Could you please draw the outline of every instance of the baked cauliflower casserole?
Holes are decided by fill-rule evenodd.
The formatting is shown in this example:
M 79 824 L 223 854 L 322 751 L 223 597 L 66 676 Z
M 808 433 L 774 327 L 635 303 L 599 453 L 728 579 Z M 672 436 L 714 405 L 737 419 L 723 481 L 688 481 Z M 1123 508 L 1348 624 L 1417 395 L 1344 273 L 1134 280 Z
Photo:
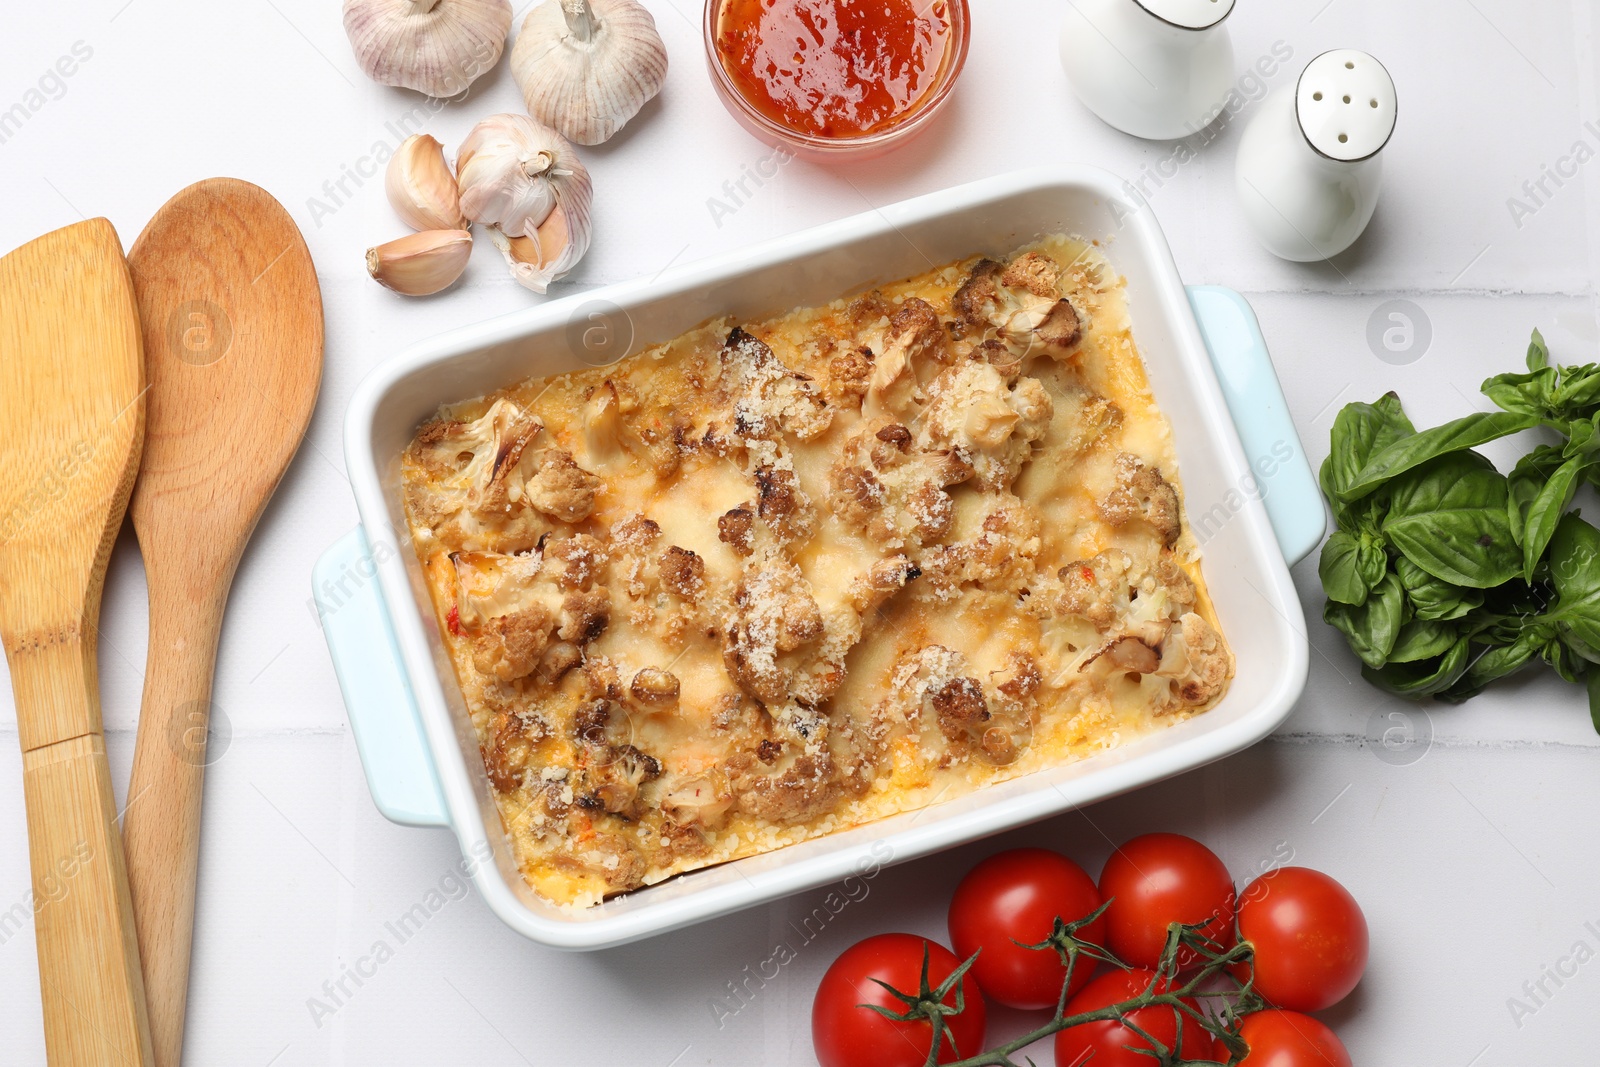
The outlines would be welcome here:
M 1183 518 L 1168 425 L 1154 403 L 1128 325 L 1121 280 L 1094 246 L 1058 236 L 1001 261 L 970 259 L 858 296 L 761 322 L 716 321 L 609 366 L 527 381 L 478 400 L 448 406 L 420 429 L 403 457 L 404 498 L 415 547 L 503 821 L 526 879 L 546 899 L 577 907 L 681 873 L 864 823 L 1101 750 L 1214 705 L 1233 674 Z

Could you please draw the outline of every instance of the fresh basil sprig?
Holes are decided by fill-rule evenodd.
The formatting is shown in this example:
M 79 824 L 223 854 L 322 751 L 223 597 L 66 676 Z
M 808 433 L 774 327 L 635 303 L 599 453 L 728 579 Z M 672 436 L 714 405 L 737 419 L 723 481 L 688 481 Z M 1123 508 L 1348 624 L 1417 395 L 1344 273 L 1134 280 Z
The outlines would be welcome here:
M 1600 364 L 1553 366 L 1541 334 L 1534 332 L 1524 372 L 1502 374 L 1484 381 L 1482 391 L 1501 411 L 1475 414 L 1418 432 L 1395 394 L 1346 406 L 1336 418 L 1320 481 L 1339 527 L 1324 545 L 1318 571 L 1328 600 L 1323 619 L 1343 633 L 1371 683 L 1402 696 L 1459 702 L 1539 659 L 1568 681 L 1586 683 L 1595 730 L 1600 731 L 1600 532 L 1571 509 L 1578 489 L 1585 483 L 1600 486 Z M 1488 442 L 1540 427 L 1559 435 L 1559 443 L 1538 443 L 1504 476 L 1475 448 Z

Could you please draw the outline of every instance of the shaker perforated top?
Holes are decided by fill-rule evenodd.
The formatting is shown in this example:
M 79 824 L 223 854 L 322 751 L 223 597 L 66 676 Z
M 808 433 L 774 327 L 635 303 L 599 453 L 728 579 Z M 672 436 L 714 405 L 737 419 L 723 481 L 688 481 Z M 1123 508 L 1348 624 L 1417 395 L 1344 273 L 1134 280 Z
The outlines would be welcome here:
M 1139 5 L 1155 16 L 1180 28 L 1200 30 L 1209 28 L 1219 23 L 1229 15 L 1235 4 L 1235 0 L 1135 0 Z
M 1320 153 L 1336 161 L 1358 161 L 1374 155 L 1386 145 L 1396 125 L 1397 101 L 1395 85 L 1384 66 L 1366 52 L 1346 49 L 1327 52 L 1313 59 L 1302 74 L 1296 92 L 1296 116 L 1308 142 Z

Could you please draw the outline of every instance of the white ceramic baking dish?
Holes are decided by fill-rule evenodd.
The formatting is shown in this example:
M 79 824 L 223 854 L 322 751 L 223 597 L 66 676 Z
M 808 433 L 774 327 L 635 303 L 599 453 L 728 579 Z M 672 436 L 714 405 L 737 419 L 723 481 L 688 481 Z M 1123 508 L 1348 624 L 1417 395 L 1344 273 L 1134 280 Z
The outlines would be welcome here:
M 328 551 L 314 569 L 316 599 L 374 801 L 387 817 L 407 825 L 451 827 L 474 864 L 476 885 L 491 908 L 514 930 L 547 945 L 583 950 L 625 943 L 840 879 L 866 864 L 903 861 L 1141 787 L 1244 749 L 1278 726 L 1301 693 L 1309 664 L 1304 619 L 1287 567 L 1321 541 L 1326 517 L 1253 314 L 1237 293 L 1216 287 L 1185 290 L 1152 210 L 1131 188 L 1108 173 L 1083 166 L 1022 171 L 933 194 L 636 281 L 570 297 L 425 341 L 382 363 L 355 391 L 346 416 L 344 447 L 362 525 Z M 1189 520 L 1202 545 L 1206 575 L 1222 626 L 1237 656 L 1237 676 L 1223 702 L 1204 715 L 1089 759 L 1035 773 L 918 811 L 640 889 L 581 912 L 556 907 L 531 892 L 515 868 L 460 693 L 439 641 L 422 576 L 405 534 L 398 457 L 418 426 L 440 403 L 479 395 L 509 383 L 618 357 L 723 314 L 752 319 L 823 302 L 978 252 L 1003 254 L 1041 235 L 1064 232 L 1097 239 L 1126 282 L 1134 328 L 1158 401 L 1173 426 Z

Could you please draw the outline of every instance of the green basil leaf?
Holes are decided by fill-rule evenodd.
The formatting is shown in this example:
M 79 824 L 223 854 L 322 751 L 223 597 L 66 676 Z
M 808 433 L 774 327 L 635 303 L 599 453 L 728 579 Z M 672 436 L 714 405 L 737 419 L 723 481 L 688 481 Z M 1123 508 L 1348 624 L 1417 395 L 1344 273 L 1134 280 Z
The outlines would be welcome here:
M 1481 444 L 1539 425 L 1541 420 L 1536 415 L 1507 412 L 1477 412 L 1446 424 L 1416 433 L 1390 444 L 1374 454 L 1356 477 L 1344 489 L 1342 500 L 1347 503 L 1365 496 L 1404 473 L 1439 457 L 1469 449 Z
M 1576 684 L 1582 681 L 1587 668 L 1587 661 L 1561 640 L 1553 640 L 1545 644 L 1541 651 L 1542 658 L 1565 681 Z
M 1458 619 L 1483 605 L 1484 597 L 1482 590 L 1463 588 L 1437 578 L 1422 569 L 1402 555 L 1395 562 L 1395 570 L 1417 619 L 1436 621 L 1448 621 Z
M 1550 543 L 1550 573 L 1558 600 L 1545 617 L 1571 651 L 1591 662 L 1600 662 L 1600 531 L 1573 512 L 1562 518 Z
M 1369 594 L 1363 606 L 1355 606 L 1329 601 L 1324 607 L 1324 620 L 1344 634 L 1351 649 L 1367 666 L 1380 667 L 1386 662 L 1404 623 L 1405 600 L 1398 579 L 1390 573 Z
M 1504 512 L 1475 509 L 1399 520 L 1385 527 L 1391 542 L 1414 563 L 1434 576 L 1450 583 L 1471 588 L 1486 589 L 1502 584 L 1519 574 L 1521 561 Z
M 1394 479 L 1389 487 L 1389 512 L 1384 524 L 1395 516 L 1420 515 L 1443 509 L 1452 510 L 1467 507 L 1489 508 L 1504 502 L 1507 481 L 1486 457 L 1474 451 L 1463 450 L 1434 458 Z
M 1545 484 L 1564 462 L 1561 450 L 1550 445 L 1540 445 L 1519 459 L 1508 478 L 1508 516 L 1514 539 L 1520 545 L 1524 543 L 1527 512 Z
M 1372 585 L 1377 584 L 1367 580 L 1359 564 L 1360 542 L 1350 534 L 1340 530 L 1334 532 L 1324 544 L 1319 561 L 1318 572 L 1324 590 L 1329 599 L 1344 604 L 1358 606 L 1365 603 Z
M 1567 460 L 1549 479 L 1528 507 L 1522 533 L 1523 567 L 1522 572 L 1525 580 L 1531 582 L 1540 560 L 1561 519 L 1565 514 L 1581 481 L 1587 462 L 1583 457 Z
M 1503 584 L 1519 573 L 1521 560 L 1507 517 L 1507 480 L 1476 452 L 1459 452 L 1434 459 L 1396 479 L 1390 487 L 1391 509 L 1382 529 L 1389 543 L 1426 572 L 1453 585 L 1483 589 Z
M 1483 382 L 1480 389 L 1490 400 L 1505 411 L 1545 417 L 1550 414 L 1559 378 L 1558 372 L 1553 368 L 1546 367 L 1529 373 L 1507 373 L 1495 376 Z
M 1600 403 L 1600 365 L 1591 364 L 1582 366 L 1562 368 L 1562 381 L 1555 391 L 1551 405 L 1567 418 L 1587 418 L 1594 414 L 1594 410 Z
M 1561 451 L 1564 458 L 1584 458 L 1592 460 L 1600 450 L 1600 419 L 1600 411 L 1588 418 L 1571 421 L 1567 427 L 1567 442 Z
M 1363 667 L 1362 674 L 1369 682 L 1391 693 L 1413 699 L 1418 699 L 1445 691 L 1458 681 L 1469 667 L 1470 639 L 1462 636 L 1445 654 L 1437 658 L 1414 663 L 1392 663 L 1377 669 L 1369 665 Z
M 1415 429 L 1405 414 L 1397 394 L 1390 392 L 1371 404 L 1358 402 L 1346 405 L 1336 417 L 1330 439 L 1330 453 L 1321 468 L 1319 479 L 1325 494 L 1335 505 L 1336 514 L 1345 489 L 1375 453 L 1414 433 Z
M 1491 648 L 1481 654 L 1473 661 L 1462 681 L 1479 690 L 1490 682 L 1514 673 L 1524 667 L 1538 650 L 1541 643 L 1533 632 L 1525 632 L 1514 643 Z
M 1526 364 L 1530 371 L 1536 371 L 1549 366 L 1549 351 L 1540 331 L 1536 328 L 1532 333 L 1526 356 Z
M 1361 576 L 1369 588 L 1377 585 L 1388 570 L 1388 555 L 1379 536 L 1364 533 L 1359 539 L 1357 563 Z
M 1413 663 L 1442 655 L 1454 647 L 1460 635 L 1457 627 L 1447 622 L 1414 619 L 1403 627 L 1388 658 L 1390 664 Z

